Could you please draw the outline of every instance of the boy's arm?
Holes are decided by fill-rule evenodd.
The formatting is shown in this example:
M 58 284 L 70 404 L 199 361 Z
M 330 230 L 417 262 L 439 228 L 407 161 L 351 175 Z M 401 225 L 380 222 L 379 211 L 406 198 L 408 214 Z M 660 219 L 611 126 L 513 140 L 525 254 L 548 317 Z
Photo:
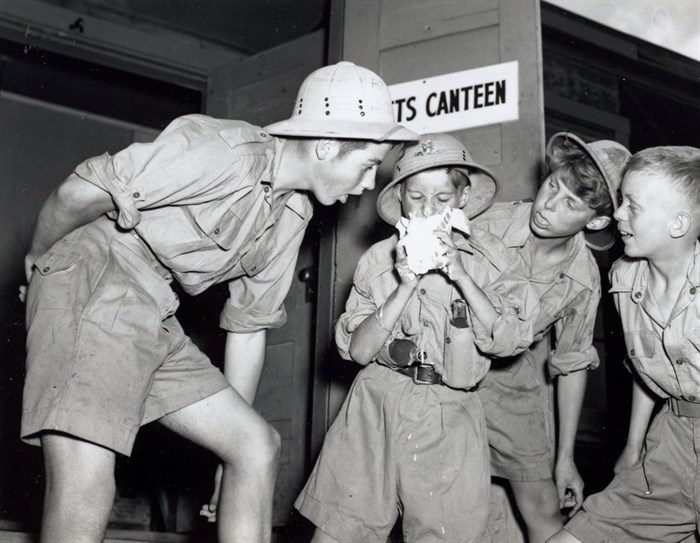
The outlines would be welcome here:
M 580 508 L 583 502 L 583 481 L 579 474 L 574 461 L 574 449 L 579 419 L 584 397 L 588 373 L 584 371 L 580 371 L 560 376 L 557 380 L 558 437 L 557 456 L 555 470 L 555 480 L 560 501 L 562 507 L 572 507 L 571 516 Z M 570 490 L 574 500 L 573 504 L 567 504 L 566 490 Z
M 224 360 L 224 375 L 235 390 L 243 397 L 245 401 L 252 405 L 256 394 L 264 363 L 266 339 L 266 330 L 262 329 L 254 332 L 248 333 L 227 332 Z
M 401 280 L 398 286 L 376 310 L 373 314 L 364 319 L 352 334 L 349 347 L 349 353 L 352 359 L 362 365 L 368 365 L 382 348 L 395 327 L 418 284 L 418 277 L 409 271 L 404 258 L 397 261 L 396 268 Z
M 91 222 L 106 212 L 116 209 L 110 193 L 88 182 L 73 173 L 57 188 L 53 191 L 41 208 L 35 228 L 29 253 L 25 256 L 25 273 L 28 282 L 31 278 L 34 264 L 54 243 L 77 228 Z
M 614 471 L 617 473 L 632 466 L 640 460 L 648 427 L 656 402 L 656 397 L 649 391 L 643 385 L 636 376 L 633 376 L 632 404 L 629 430 L 626 444 L 615 465 Z

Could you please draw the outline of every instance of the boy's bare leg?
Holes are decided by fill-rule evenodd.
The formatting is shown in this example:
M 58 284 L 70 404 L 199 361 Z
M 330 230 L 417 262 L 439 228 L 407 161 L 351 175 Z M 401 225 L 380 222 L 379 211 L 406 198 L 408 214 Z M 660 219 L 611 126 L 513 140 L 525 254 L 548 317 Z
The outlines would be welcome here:
M 271 538 L 272 503 L 280 445 L 280 438 L 276 431 L 231 387 L 164 417 L 160 421 L 171 430 L 215 453 L 222 461 L 224 466 L 220 500 L 217 513 L 219 541 L 225 543 L 269 542 Z
M 74 543 L 97 543 L 102 542 L 113 503 L 115 491 L 114 472 L 116 453 L 95 444 L 79 440 L 65 434 L 47 434 L 41 437 L 46 473 L 46 484 L 41 536 L 41 543 L 69 542 Z
M 562 529 L 549 539 L 548 539 L 546 543 L 583 543 L 579 539 L 575 537 L 564 529 Z
M 551 536 L 563 527 L 563 524 L 558 495 L 553 479 L 549 479 L 541 481 L 509 481 L 519 511 L 527 527 L 529 543 L 543 543 Z
M 340 542 L 320 529 L 316 528 L 310 543 L 340 543 Z

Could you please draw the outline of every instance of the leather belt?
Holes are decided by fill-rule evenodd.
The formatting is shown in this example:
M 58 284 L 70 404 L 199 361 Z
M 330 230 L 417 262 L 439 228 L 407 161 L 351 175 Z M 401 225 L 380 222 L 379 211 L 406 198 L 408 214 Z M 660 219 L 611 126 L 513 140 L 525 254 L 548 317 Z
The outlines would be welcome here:
M 447 386 L 442 380 L 442 375 L 434 370 L 434 366 L 426 364 L 414 364 L 405 368 L 395 367 L 390 368 L 399 373 L 411 377 L 415 384 L 424 385 L 442 385 Z
M 669 398 L 668 402 L 673 415 L 694 418 L 700 418 L 700 403 L 689 402 L 684 400 L 680 400 L 673 398 Z

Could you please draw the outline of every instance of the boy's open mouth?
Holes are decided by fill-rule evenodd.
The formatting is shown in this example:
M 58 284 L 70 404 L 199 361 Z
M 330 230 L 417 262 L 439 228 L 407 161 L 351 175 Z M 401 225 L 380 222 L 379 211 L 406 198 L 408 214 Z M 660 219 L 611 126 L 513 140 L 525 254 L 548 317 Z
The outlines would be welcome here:
M 630 233 L 620 228 L 618 228 L 621 237 L 633 237 L 633 234 Z

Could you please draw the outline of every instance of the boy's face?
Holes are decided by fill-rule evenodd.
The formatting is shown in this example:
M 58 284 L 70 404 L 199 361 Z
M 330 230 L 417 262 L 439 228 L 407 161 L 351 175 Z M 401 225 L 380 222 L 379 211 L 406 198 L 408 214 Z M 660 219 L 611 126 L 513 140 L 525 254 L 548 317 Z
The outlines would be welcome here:
M 554 171 L 545 179 L 538 192 L 533 205 L 530 217 L 530 228 L 535 235 L 544 238 L 561 238 L 570 237 L 583 230 L 587 226 L 592 229 L 599 229 L 609 224 L 609 217 L 596 217 L 596 212 L 585 202 L 565 186 L 558 173 Z
M 320 140 L 316 147 L 316 154 L 319 159 L 316 165 L 316 173 L 310 180 L 310 188 L 318 201 L 323 205 L 331 205 L 338 201 L 345 203 L 349 195 L 359 195 L 365 190 L 372 190 L 375 186 L 375 179 L 377 168 L 392 147 L 391 143 L 368 143 L 365 148 L 353 150 L 342 156 L 338 156 L 339 142 L 335 140 Z
M 396 186 L 401 202 L 403 216 L 408 218 L 412 215 L 425 218 L 442 212 L 447 208 L 463 208 L 468 201 L 470 188 L 459 189 L 455 187 L 444 169 L 434 169 L 420 172 L 408 177 Z
M 632 257 L 653 259 L 662 255 L 668 248 L 672 239 L 672 227 L 678 216 L 678 212 L 682 207 L 681 196 L 666 178 L 657 174 L 632 171 L 624 176 L 621 187 L 622 201 L 614 216 L 617 222 L 626 255 Z

